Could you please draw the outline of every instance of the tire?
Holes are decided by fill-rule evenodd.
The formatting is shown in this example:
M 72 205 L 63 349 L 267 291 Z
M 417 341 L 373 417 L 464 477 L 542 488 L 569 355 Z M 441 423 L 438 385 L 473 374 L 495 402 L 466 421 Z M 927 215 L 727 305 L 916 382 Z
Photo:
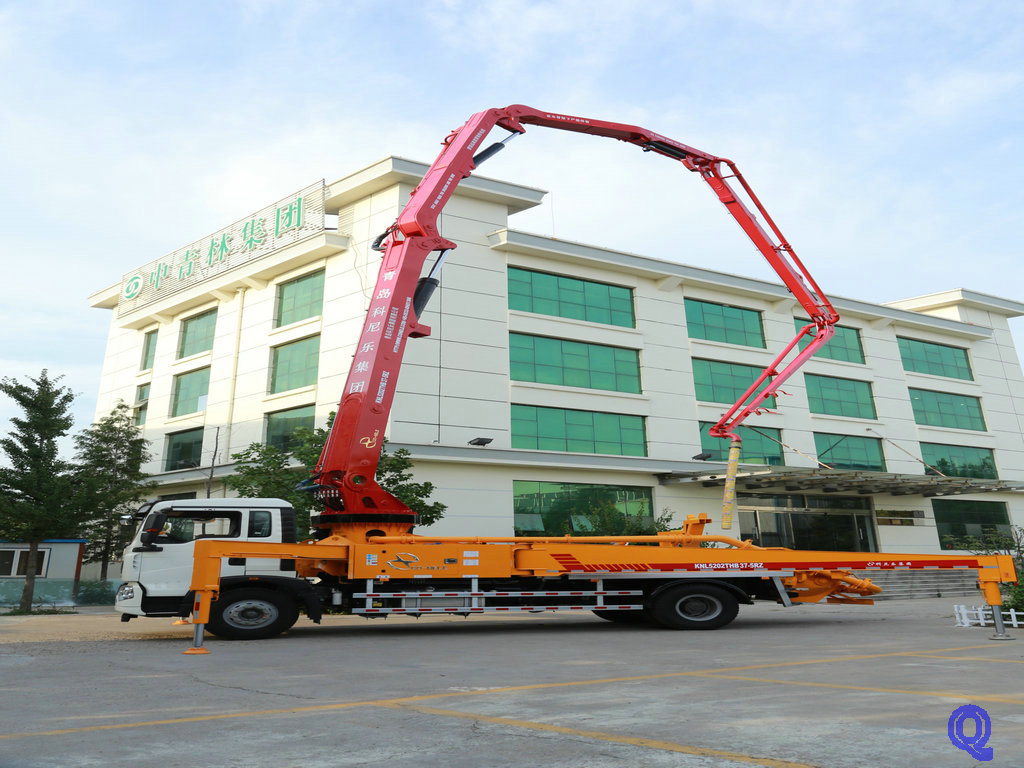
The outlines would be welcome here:
M 713 585 L 687 585 L 683 584 L 667 588 L 654 596 L 650 610 L 650 615 L 653 620 L 666 628 L 679 629 L 711 630 L 720 628 L 730 623 L 738 615 L 739 605 L 736 596 L 724 588 Z
M 591 612 L 596 616 L 610 622 L 620 624 L 639 624 L 648 622 L 648 618 L 642 610 L 595 610 Z
M 292 595 L 274 590 L 256 588 L 234 589 L 223 593 L 212 605 L 207 629 L 214 635 L 229 640 L 243 640 L 264 639 L 281 634 L 294 625 L 298 617 L 298 606 Z

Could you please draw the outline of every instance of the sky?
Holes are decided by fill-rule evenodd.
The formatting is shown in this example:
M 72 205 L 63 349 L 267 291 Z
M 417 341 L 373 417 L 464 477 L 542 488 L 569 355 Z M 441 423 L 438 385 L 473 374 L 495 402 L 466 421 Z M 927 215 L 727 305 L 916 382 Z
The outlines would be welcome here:
M 959 2 L 691 0 L 429 0 L 92 2 L 0 0 L 0 257 L 4 274 L 0 303 L 0 375 L 25 380 L 45 368 L 75 392 L 75 432 L 92 423 L 111 311 L 89 308 L 88 295 L 119 282 L 124 275 L 319 179 L 332 181 L 390 154 L 432 162 L 444 137 L 476 111 L 513 104 L 637 125 L 736 162 L 826 294 L 879 303 L 960 287 L 1024 302 L 1020 244 L 1024 149 L 1024 4 L 1014 0 Z M 549 190 L 545 203 L 510 220 L 517 229 L 765 279 L 776 276 L 703 184 L 676 163 L 608 140 L 534 127 L 480 170 L 480 174 Z M 0 432 L 18 409 L 1 398 Z M 1018 349 L 1024 350 L 1024 318 L 1011 321 Z

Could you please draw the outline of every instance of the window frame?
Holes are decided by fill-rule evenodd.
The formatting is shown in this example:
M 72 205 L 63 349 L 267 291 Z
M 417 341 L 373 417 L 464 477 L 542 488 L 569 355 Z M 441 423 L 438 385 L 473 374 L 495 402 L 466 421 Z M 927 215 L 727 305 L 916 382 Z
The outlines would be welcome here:
M 971 395 L 927 389 L 916 387 L 908 387 L 908 393 L 915 423 L 921 426 L 928 426 L 949 429 L 960 429 L 977 432 L 988 432 L 987 424 L 981 398 Z M 955 424 L 938 423 L 934 421 L 922 420 L 922 416 L 927 419 L 930 414 L 943 416 L 940 403 L 936 403 L 937 409 L 928 411 L 924 410 L 923 397 L 915 399 L 915 393 L 932 396 L 941 396 L 949 398 L 959 398 L 965 401 L 973 401 L 977 406 L 977 417 L 982 427 L 966 426 Z M 946 403 L 947 407 L 956 407 L 957 403 L 951 401 Z M 973 420 L 975 416 L 969 414 L 966 419 Z M 955 422 L 958 418 L 956 413 L 952 415 Z M 916 404 L 922 402 L 921 408 Z
M 509 336 L 510 380 L 633 394 L 642 394 L 640 355 L 636 349 L 510 331 Z M 542 349 L 549 346 L 558 348 L 541 360 Z M 604 357 L 610 357 L 610 370 L 606 369 Z M 577 360 L 580 365 L 570 366 L 564 363 Z M 526 368 L 531 369 L 533 378 L 527 377 Z
M 199 468 L 202 464 L 202 454 L 205 436 L 205 427 L 198 427 L 171 433 L 169 433 L 165 436 L 164 449 L 164 472 Z M 172 466 L 172 444 L 176 439 L 188 434 L 194 434 L 199 433 L 198 447 L 199 461 L 192 465 L 188 466 Z
M 927 341 L 910 337 L 896 336 L 902 365 L 904 371 L 965 381 L 974 381 L 973 370 L 967 348 Z M 956 360 L 951 365 L 948 369 L 943 361 L 928 360 L 929 350 L 935 356 L 942 356 L 944 349 L 962 353 L 962 366 Z M 913 363 L 919 363 L 922 367 L 913 367 Z M 933 365 L 940 370 L 927 369 Z M 915 351 L 920 351 L 921 355 L 914 355 Z M 958 373 L 967 373 L 959 376 Z
M 270 347 L 270 362 L 268 378 L 268 394 L 274 395 L 315 385 L 318 381 L 320 353 L 320 334 L 315 334 Z M 289 369 L 286 375 L 281 376 L 287 380 L 279 382 L 279 356 L 283 350 L 296 347 L 316 339 L 316 356 L 306 353 L 306 357 L 315 357 L 315 365 L 310 373 L 310 367 L 302 369 L 305 373 L 302 383 L 292 386 L 283 386 L 291 383 L 291 377 L 296 375 L 296 371 Z
M 19 548 L 0 545 L 0 553 L 13 552 L 9 572 L 0 571 L 0 579 L 18 579 L 22 580 L 26 579 L 28 566 L 27 557 L 29 552 L 28 548 Z M 40 546 L 37 551 L 42 557 L 38 564 L 36 578 L 47 579 L 48 569 L 50 563 L 51 547 Z
M 266 413 L 264 416 L 264 444 L 268 446 L 276 448 L 285 453 L 289 453 L 294 449 L 295 444 L 288 448 L 288 440 L 285 440 L 281 446 L 271 442 L 271 424 L 274 417 L 279 417 L 295 411 L 305 410 L 309 409 L 309 429 L 315 428 L 315 404 L 308 404 Z M 298 429 L 302 427 L 295 427 Z
M 510 265 L 507 268 L 507 292 L 509 309 L 618 327 L 636 328 L 636 319 L 634 289 L 630 287 Z M 605 306 L 597 307 L 600 292 L 608 294 Z M 513 289 L 518 284 L 528 284 L 530 289 L 526 292 Z M 628 314 L 628 323 L 622 321 L 624 314 Z M 607 319 L 601 319 L 606 309 Z M 517 273 L 528 275 L 528 280 Z M 628 303 L 628 313 L 623 307 Z
M 214 307 L 181 320 L 180 323 L 178 345 L 176 359 L 178 360 L 212 351 L 215 338 L 218 307 Z M 190 339 L 189 332 L 194 324 L 212 317 L 212 326 L 200 336 Z M 191 344 L 196 345 L 202 344 L 201 348 L 185 348 Z
M 684 310 L 689 338 L 698 339 L 754 348 L 766 349 L 763 315 L 762 311 L 734 305 L 693 298 L 684 298 Z M 708 324 L 709 317 L 722 320 L 720 324 Z M 756 321 L 756 329 L 752 328 L 750 321 Z M 740 338 L 735 336 L 729 337 L 731 332 L 738 334 Z M 694 332 L 704 330 L 704 336 Z M 709 307 L 719 311 L 717 315 Z M 740 327 L 729 328 L 730 324 Z
M 937 456 L 938 451 L 930 453 L 924 448 L 929 447 L 968 451 L 987 452 L 987 456 L 982 458 L 981 463 L 987 458 L 991 461 L 991 474 L 983 474 L 975 473 L 961 474 L 957 471 L 966 465 L 948 463 L 952 464 L 952 469 L 941 470 L 946 476 L 985 479 L 998 479 L 998 470 L 995 460 L 995 451 L 990 448 L 949 444 L 926 441 L 921 441 L 920 445 L 922 461 L 927 465 L 935 466 L 939 469 L 938 464 L 947 456 Z M 937 471 L 926 465 L 925 475 L 936 475 Z
M 275 301 L 273 327 L 275 329 L 313 318 L 322 316 L 323 308 L 326 268 L 321 268 L 277 284 L 275 294 Z M 316 304 L 316 311 L 298 316 L 291 317 L 284 323 L 282 319 L 285 312 L 284 307 L 288 298 L 284 294 L 289 287 L 304 283 L 319 276 L 319 287 L 313 289 L 313 295 L 319 293 L 319 298 L 305 303 L 311 308 Z M 294 298 L 292 298 L 293 305 L 290 310 L 292 313 L 306 311 L 301 309 L 297 310 L 294 304 Z
M 692 372 L 694 383 L 694 396 L 700 402 L 713 403 L 731 405 L 743 394 L 764 370 L 758 366 L 711 359 L 694 357 L 691 361 Z M 714 399 L 718 389 L 722 387 L 721 381 L 727 376 L 733 379 L 737 374 L 736 369 L 744 369 L 752 374 L 749 380 L 744 384 L 735 388 L 734 396 L 724 396 L 720 399 Z M 698 369 L 702 368 L 705 363 L 708 367 L 707 381 L 698 381 Z M 760 389 L 745 400 L 744 404 L 751 402 L 765 387 L 769 386 L 769 381 L 764 381 Z M 765 408 L 775 408 L 777 403 L 774 396 L 763 400 Z M 710 387 L 712 398 L 702 397 L 701 388 Z M 726 366 L 731 370 L 727 371 L 720 370 L 716 375 L 715 366 Z
M 804 373 L 804 377 L 809 413 L 817 415 L 834 416 L 877 421 L 877 407 L 875 406 L 872 382 L 864 380 L 818 374 Z M 858 399 L 851 400 L 838 397 L 831 398 L 822 396 L 819 382 L 823 381 L 836 382 L 846 382 L 862 385 L 866 387 L 868 398 L 867 402 L 870 406 L 870 415 L 859 412 L 862 401 Z M 827 410 L 825 403 L 832 401 L 840 403 L 840 411 Z M 847 412 L 846 404 L 852 402 L 858 404 L 858 413 Z M 812 398 L 812 387 L 811 382 L 816 382 L 817 391 Z M 816 410 L 815 397 L 821 404 L 821 410 Z
M 173 377 L 171 405 L 169 418 L 176 418 L 204 412 L 208 404 L 211 366 L 204 367 L 178 374 Z M 182 383 L 199 374 L 205 374 L 205 389 L 203 393 L 196 395 L 196 408 L 192 410 L 182 411 L 178 409 L 182 406 L 181 397 L 181 391 Z
M 883 443 L 881 439 L 872 437 L 815 431 L 813 435 L 815 446 L 815 455 L 817 460 L 836 469 L 856 471 L 870 471 L 887 472 Z M 822 457 L 823 452 L 818 438 L 831 440 L 839 437 L 827 450 L 833 449 L 845 443 L 847 448 L 851 445 L 874 445 L 878 451 L 879 464 L 874 466 L 868 466 L 868 461 L 862 467 L 854 461 L 843 462 L 831 460 L 829 456 Z M 865 451 L 864 456 L 869 452 Z
M 821 358 L 864 365 L 866 361 L 863 343 L 859 328 L 849 326 L 835 325 L 835 333 L 827 343 L 815 351 L 813 357 Z M 802 319 L 797 316 L 794 320 L 795 331 L 799 331 L 812 322 L 808 319 Z M 800 338 L 798 346 L 801 351 L 810 343 L 810 338 L 805 335 Z M 854 350 L 858 359 L 851 359 L 846 353 Z M 853 334 L 854 346 L 850 344 L 848 332 Z M 836 341 L 843 340 L 842 345 L 836 346 Z M 843 354 L 835 354 L 841 350 Z
M 572 409 L 513 403 L 510 407 L 510 434 L 512 448 L 518 450 L 536 450 L 574 453 L 646 457 L 648 453 L 646 424 L 644 416 L 579 409 Z M 602 431 L 611 428 L 609 422 L 613 417 L 617 422 L 614 428 L 619 436 L 618 440 L 600 439 Z M 561 432 L 557 434 L 544 434 L 552 431 L 550 420 L 555 419 L 555 414 L 561 414 Z M 640 442 L 625 442 L 622 438 L 622 432 L 640 432 Z M 517 424 L 529 423 L 534 427 L 532 432 L 516 431 Z M 600 450 L 602 445 L 608 446 L 617 442 L 619 450 Z M 639 446 L 640 452 L 626 452 L 627 446 Z M 622 419 L 637 420 L 632 427 L 624 425 Z M 592 445 L 592 450 L 579 447 L 584 443 Z M 542 423 L 542 411 L 547 412 L 546 423 Z M 562 442 L 562 447 L 550 445 L 551 442 Z M 524 409 L 533 410 L 532 418 L 526 418 L 530 415 Z M 584 416 L 591 417 L 588 424 Z
M 142 352 L 140 363 L 140 371 L 152 370 L 155 363 L 156 349 L 159 329 L 155 329 L 144 333 Z

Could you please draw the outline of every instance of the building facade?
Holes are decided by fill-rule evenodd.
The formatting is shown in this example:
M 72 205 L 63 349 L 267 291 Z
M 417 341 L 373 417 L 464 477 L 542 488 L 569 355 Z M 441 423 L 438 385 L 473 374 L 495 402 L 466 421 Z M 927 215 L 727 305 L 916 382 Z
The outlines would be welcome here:
M 595 527 L 594 509 L 652 518 L 707 512 L 715 521 L 708 531 L 730 533 L 769 546 L 920 553 L 955 548 L 957 538 L 1024 525 L 1024 379 L 1007 321 L 1024 313 L 1024 304 L 960 289 L 883 305 L 831 297 L 842 317 L 836 337 L 790 380 L 773 411 L 751 418 L 745 428 L 736 520 L 728 532 L 719 528 L 725 446 L 706 431 L 807 320 L 783 285 L 509 229 L 508 216 L 540 203 L 542 190 L 474 176 L 461 184 L 439 220 L 443 236 L 459 244 L 442 269 L 442 284 L 423 317 L 433 335 L 408 342 L 387 437 L 413 454 L 418 480 L 430 480 L 449 511 L 430 533 L 488 535 L 588 532 Z M 113 313 L 98 400 L 98 418 L 121 400 L 132 404 L 155 453 L 148 470 L 159 482 L 161 496 L 226 496 L 233 455 L 255 441 L 286 447 L 297 426 L 322 426 L 340 398 L 380 264 L 371 242 L 393 222 L 427 166 L 394 156 L 329 184 L 314 184 L 216 233 L 124 275 L 121 282 L 91 296 L 91 304 Z

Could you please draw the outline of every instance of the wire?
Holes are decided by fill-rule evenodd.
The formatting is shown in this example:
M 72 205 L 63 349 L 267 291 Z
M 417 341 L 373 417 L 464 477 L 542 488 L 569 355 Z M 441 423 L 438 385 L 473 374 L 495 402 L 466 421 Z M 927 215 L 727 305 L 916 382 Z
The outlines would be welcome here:
M 769 435 L 749 425 L 743 425 L 742 428 L 749 429 L 765 438 L 782 446 L 810 460 L 827 469 L 834 469 L 833 467 L 789 445 L 784 442 Z
M 871 432 L 892 445 L 937 474 L 943 477 L 949 477 L 939 470 L 908 451 L 891 440 L 885 437 L 871 428 L 866 428 L 866 431 Z

